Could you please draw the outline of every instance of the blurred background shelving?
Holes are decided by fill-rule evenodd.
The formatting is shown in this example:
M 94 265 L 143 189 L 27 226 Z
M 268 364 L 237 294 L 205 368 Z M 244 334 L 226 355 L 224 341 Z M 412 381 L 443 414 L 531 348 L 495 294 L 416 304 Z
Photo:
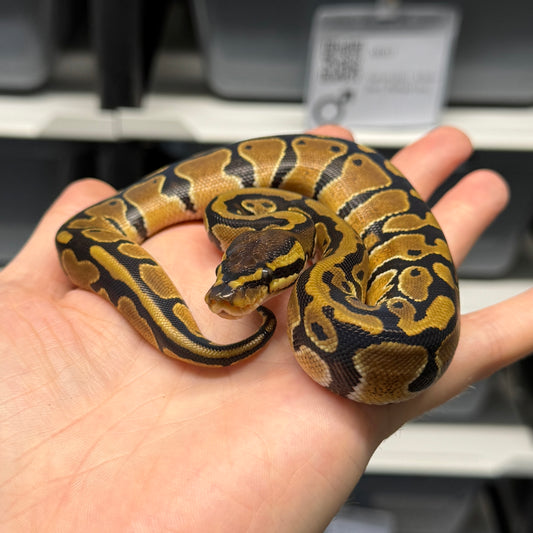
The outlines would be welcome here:
M 0 137 L 108 141 L 140 140 L 169 141 L 180 140 L 201 143 L 228 143 L 249 137 L 302 131 L 305 127 L 305 105 L 300 102 L 290 102 L 231 100 L 215 96 L 205 85 L 201 55 L 196 51 L 167 51 L 155 60 L 153 86 L 143 97 L 142 105 L 102 109 L 100 98 L 94 87 L 96 76 L 94 61 L 89 51 L 69 51 L 59 58 L 55 73 L 48 85 L 40 91 L 29 94 L 0 94 Z M 533 106 L 516 107 L 492 106 L 449 106 L 444 109 L 440 123 L 458 127 L 468 134 L 477 150 L 533 151 Z M 363 129 L 354 132 L 359 142 L 373 146 L 399 148 L 422 136 L 431 126 L 423 128 L 389 130 L 383 129 Z

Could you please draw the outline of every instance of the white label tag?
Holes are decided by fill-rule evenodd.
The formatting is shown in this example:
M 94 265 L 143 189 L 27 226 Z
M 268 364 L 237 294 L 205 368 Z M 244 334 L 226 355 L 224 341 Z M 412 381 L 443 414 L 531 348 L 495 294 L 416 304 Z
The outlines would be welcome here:
M 446 5 L 419 5 L 385 10 L 367 6 L 325 6 L 317 11 L 314 19 L 310 45 L 310 60 L 306 100 L 309 126 L 313 127 L 325 123 L 335 123 L 350 127 L 391 127 L 432 125 L 438 121 L 445 97 L 450 59 L 459 23 L 459 16 L 456 10 Z

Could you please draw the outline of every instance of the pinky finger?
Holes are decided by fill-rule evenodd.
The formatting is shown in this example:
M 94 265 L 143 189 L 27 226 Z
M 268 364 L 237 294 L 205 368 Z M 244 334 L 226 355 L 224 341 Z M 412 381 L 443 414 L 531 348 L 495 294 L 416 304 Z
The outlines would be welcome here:
M 533 322 L 533 287 L 525 292 L 492 306 L 462 316 L 460 342 L 449 369 L 435 385 L 414 402 L 406 402 L 405 408 L 407 413 L 405 420 L 418 415 L 448 400 L 476 382 L 488 377 L 503 368 L 533 353 L 533 330 L 530 326 Z

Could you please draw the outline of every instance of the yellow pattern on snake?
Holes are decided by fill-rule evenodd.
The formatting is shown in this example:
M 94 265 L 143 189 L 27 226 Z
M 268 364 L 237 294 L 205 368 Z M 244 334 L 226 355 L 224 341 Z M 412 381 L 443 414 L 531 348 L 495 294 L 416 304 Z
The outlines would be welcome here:
M 106 200 L 88 208 L 66 222 L 57 233 L 56 242 L 62 266 L 73 283 L 102 296 L 112 303 L 144 338 L 166 355 L 198 365 L 228 366 L 251 355 L 266 343 L 275 329 L 275 316 L 260 303 L 292 283 L 288 324 L 289 336 L 298 362 L 311 378 L 339 395 L 368 404 L 383 404 L 407 400 L 434 383 L 447 368 L 457 345 L 459 332 L 457 276 L 444 236 L 428 207 L 396 168 L 374 150 L 344 140 L 308 135 L 294 135 L 253 139 L 203 153 L 157 171 Z M 224 346 L 205 339 L 177 289 L 159 265 L 140 245 L 147 238 L 170 225 L 203 217 L 212 225 L 211 238 L 226 251 L 214 284 L 206 298 L 212 310 L 224 316 L 238 315 L 256 308 L 262 316 L 262 325 L 249 338 Z

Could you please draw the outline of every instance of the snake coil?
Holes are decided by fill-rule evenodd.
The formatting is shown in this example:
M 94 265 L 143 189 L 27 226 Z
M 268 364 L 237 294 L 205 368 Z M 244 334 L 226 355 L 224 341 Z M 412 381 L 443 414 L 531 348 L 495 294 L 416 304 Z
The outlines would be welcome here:
M 428 387 L 440 377 L 451 361 L 459 336 L 457 275 L 443 233 L 428 207 L 402 174 L 387 160 L 372 149 L 343 140 L 309 135 L 288 135 L 249 140 L 201 154 L 162 169 L 71 218 L 57 231 L 56 244 L 63 269 L 74 284 L 106 298 L 148 342 L 170 357 L 201 365 L 228 366 L 258 351 L 268 340 L 275 329 L 275 318 L 267 308 L 257 307 L 263 318 L 260 328 L 247 339 L 227 345 L 216 344 L 203 336 L 177 289 L 156 261 L 141 247 L 142 242 L 162 229 L 184 221 L 200 219 L 211 201 L 210 209 L 222 214 L 232 234 L 240 234 L 257 220 L 264 227 L 289 224 L 292 244 L 273 260 L 267 251 L 262 269 L 251 267 L 254 287 L 261 286 L 270 290 L 280 279 L 294 276 L 287 270 L 294 250 L 306 241 L 303 263 L 319 249 L 321 258 L 300 274 L 290 295 L 288 332 L 298 361 L 311 378 L 338 394 L 363 403 L 382 404 L 406 400 Z M 224 230 L 221 222 L 212 239 L 221 243 Z M 268 197 L 268 191 L 252 191 L 248 189 L 281 189 Z M 306 218 L 305 230 L 293 231 Z

